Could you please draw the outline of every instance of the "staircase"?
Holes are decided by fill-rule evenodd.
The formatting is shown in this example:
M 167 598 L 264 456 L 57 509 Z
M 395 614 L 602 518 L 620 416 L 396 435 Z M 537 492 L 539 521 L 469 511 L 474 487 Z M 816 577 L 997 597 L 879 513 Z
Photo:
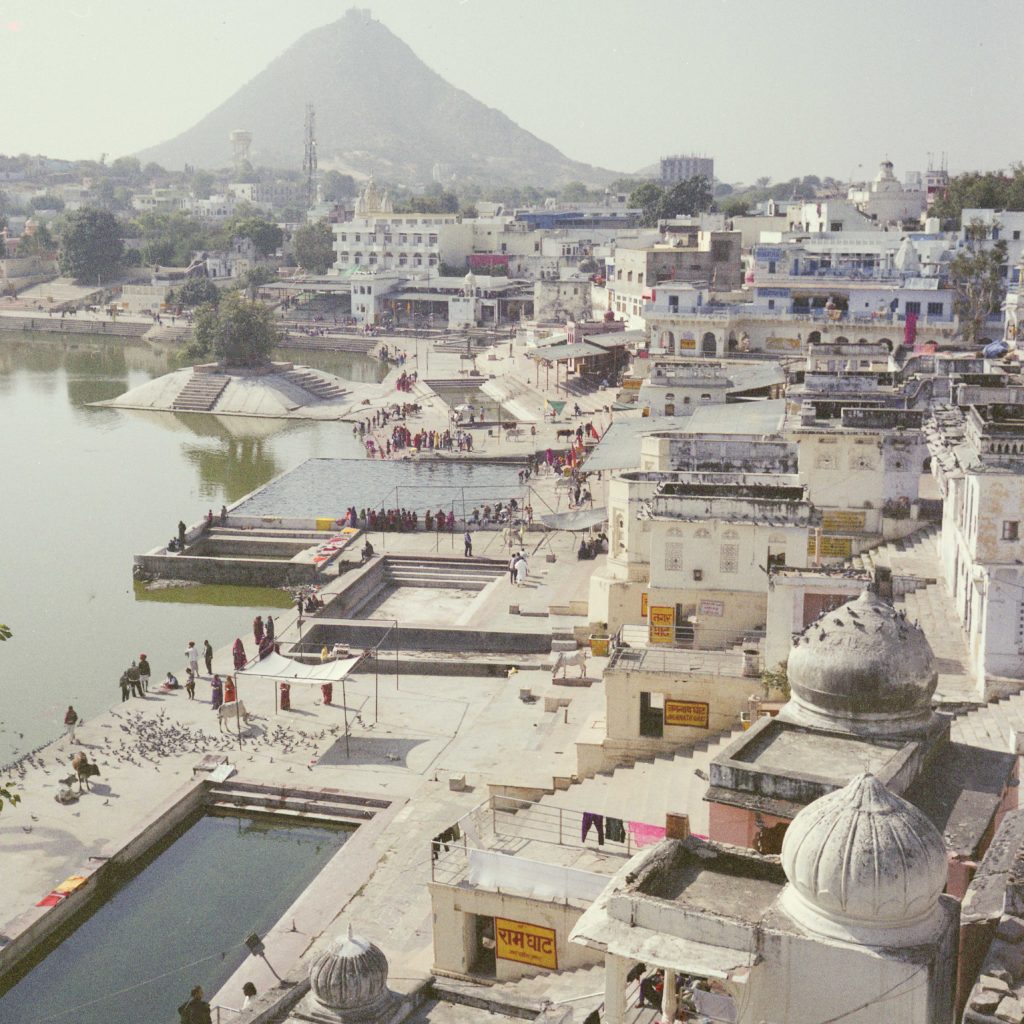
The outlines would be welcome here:
M 377 812 L 390 806 L 388 801 L 336 792 L 290 788 L 286 791 L 277 788 L 239 782 L 229 782 L 221 785 L 211 786 L 207 792 L 207 809 L 212 812 L 294 819 L 306 823 L 342 825 L 355 827 L 373 819 Z
M 950 703 L 976 703 L 983 698 L 980 687 L 972 677 L 967 640 L 950 596 L 942 582 L 934 582 L 896 598 L 894 606 L 905 610 L 908 620 L 920 626 L 929 642 L 935 655 L 939 676 L 935 700 Z
M 852 557 L 851 564 L 854 569 L 865 571 L 873 575 L 877 566 L 890 570 L 894 576 L 916 577 L 926 583 L 934 583 L 940 571 L 938 561 L 937 538 L 940 529 L 937 524 L 929 524 L 921 530 L 899 540 L 886 542 Z M 911 590 L 917 585 L 910 581 Z
M 951 741 L 1003 752 L 1017 752 L 1011 733 L 1024 736 L 1024 692 L 984 705 L 955 718 L 951 725 Z
M 324 378 L 314 371 L 299 368 L 287 371 L 282 375 L 284 379 L 297 386 L 320 400 L 327 401 L 343 397 L 348 391 L 337 381 Z
M 655 825 L 664 825 L 666 812 L 689 813 L 691 831 L 700 835 L 708 835 L 708 804 L 702 799 L 708 783 L 694 772 L 700 771 L 707 775 L 710 762 L 744 730 L 738 729 L 711 737 L 684 751 L 636 761 L 633 765 L 603 772 L 541 798 L 536 807 L 547 809 L 562 808 L 581 812 L 589 811 L 630 821 L 637 821 Z M 535 808 L 517 812 L 516 818 L 526 824 Z
M 503 560 L 476 558 L 467 559 L 394 555 L 390 554 L 385 557 L 386 582 L 393 586 L 453 589 L 483 590 L 487 585 L 507 573 L 507 565 Z
M 229 376 L 217 374 L 192 374 L 170 406 L 172 411 L 208 412 L 214 408 L 230 380 Z

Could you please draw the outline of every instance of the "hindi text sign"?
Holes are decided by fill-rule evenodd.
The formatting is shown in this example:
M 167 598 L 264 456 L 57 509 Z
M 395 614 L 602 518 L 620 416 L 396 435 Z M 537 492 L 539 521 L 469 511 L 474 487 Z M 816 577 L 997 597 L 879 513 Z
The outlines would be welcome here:
M 495 917 L 496 954 L 498 958 L 524 963 L 557 971 L 556 930 L 527 923 Z

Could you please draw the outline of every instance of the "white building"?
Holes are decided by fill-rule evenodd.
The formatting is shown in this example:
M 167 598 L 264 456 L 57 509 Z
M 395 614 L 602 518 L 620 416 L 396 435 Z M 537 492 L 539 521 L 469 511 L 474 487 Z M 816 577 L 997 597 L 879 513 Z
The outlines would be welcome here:
M 910 189 L 903 186 L 894 175 L 892 161 L 885 160 L 881 163 L 877 176 L 866 189 L 850 189 L 848 197 L 861 211 L 881 225 L 898 224 L 910 220 L 919 220 L 927 206 L 927 195 L 923 188 Z

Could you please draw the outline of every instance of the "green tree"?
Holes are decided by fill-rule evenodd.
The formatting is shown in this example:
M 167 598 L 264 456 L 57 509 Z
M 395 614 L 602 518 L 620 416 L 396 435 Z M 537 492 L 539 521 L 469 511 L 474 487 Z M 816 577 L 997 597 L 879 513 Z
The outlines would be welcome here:
M 198 308 L 195 319 L 194 340 L 186 350 L 190 357 L 202 358 L 212 354 L 225 365 L 235 367 L 256 367 L 265 364 L 278 341 L 277 332 L 272 321 L 271 312 L 267 306 L 247 300 L 240 292 L 230 292 L 223 295 L 218 305 L 206 304 Z
M 213 174 L 206 170 L 198 170 L 192 178 L 191 185 L 191 189 L 195 198 L 200 199 L 208 199 L 210 196 L 215 183 L 215 178 Z
M 62 273 L 84 282 L 91 283 L 98 279 L 110 279 L 115 276 L 123 256 L 122 225 L 111 212 L 91 208 L 85 208 L 68 214 L 65 218 L 61 238 L 59 262 Z
M 52 251 L 55 243 L 49 228 L 44 224 L 39 224 L 31 234 L 23 235 L 19 243 L 19 255 L 36 255 Z
M 247 216 L 240 218 L 233 218 L 228 225 L 228 229 L 233 236 L 244 237 L 252 241 L 257 251 L 262 255 L 267 255 L 277 250 L 283 244 L 283 232 L 278 225 L 264 218 L 257 216 Z
M 9 626 L 0 623 L 0 642 L 9 640 L 13 635 L 13 633 Z
M 193 308 L 205 304 L 216 306 L 220 299 L 220 292 L 214 283 L 207 277 L 192 277 L 183 285 L 171 293 L 173 301 L 185 307 Z
M 745 216 L 749 211 L 749 204 L 745 198 L 736 196 L 738 197 L 728 197 L 719 203 L 719 208 L 724 215 L 728 217 Z
M 999 310 L 1005 294 L 1005 287 L 1002 271 L 1007 249 L 1005 241 L 1001 240 L 983 248 L 977 244 L 986 234 L 986 227 L 980 221 L 973 221 L 966 230 L 968 247 L 957 254 L 949 264 L 949 281 L 954 293 L 953 309 L 959 320 L 959 332 L 970 344 L 978 344 L 984 335 L 986 318 Z
M 56 195 L 49 193 L 34 196 L 29 200 L 29 204 L 33 210 L 49 210 L 60 211 L 64 210 L 65 206 L 63 199 Z
M 248 270 L 238 278 L 238 283 L 250 300 L 254 299 L 260 286 L 267 284 L 275 280 L 275 274 L 266 267 L 256 266 Z
M 679 182 L 665 194 L 660 205 L 659 218 L 670 219 L 682 216 L 693 216 L 709 209 L 713 196 L 707 177 L 700 175 Z
M 321 188 L 324 199 L 329 202 L 336 202 L 345 198 L 354 197 L 357 193 L 357 186 L 355 180 L 351 175 L 343 174 L 334 170 L 328 170 L 321 179 Z
M 654 227 L 660 215 L 665 196 L 664 190 L 652 182 L 647 182 L 635 188 L 629 195 L 628 204 L 630 208 L 637 208 L 641 210 L 641 222 L 643 226 Z
M 578 180 L 567 183 L 562 189 L 560 198 L 566 202 L 574 203 L 587 201 L 591 196 L 590 191 L 584 183 Z
M 333 264 L 335 259 L 334 244 L 334 234 L 330 224 L 322 219 L 316 223 L 305 225 L 296 230 L 293 241 L 296 260 L 303 269 L 314 274 L 324 274 Z

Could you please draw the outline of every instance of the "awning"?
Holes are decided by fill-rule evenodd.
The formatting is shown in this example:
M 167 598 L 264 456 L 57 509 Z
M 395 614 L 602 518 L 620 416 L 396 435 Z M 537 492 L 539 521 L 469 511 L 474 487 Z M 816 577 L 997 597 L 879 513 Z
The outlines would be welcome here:
M 582 531 L 605 522 L 609 516 L 606 508 L 596 508 L 594 509 L 583 509 L 545 515 L 538 517 L 540 523 L 550 529 L 570 531 Z
M 313 685 L 340 681 L 350 673 L 361 659 L 361 655 L 356 657 L 352 657 L 311 664 L 302 663 L 273 652 L 265 658 L 238 672 L 235 677 L 240 681 L 244 678 L 268 678 L 291 683 L 307 683 Z

